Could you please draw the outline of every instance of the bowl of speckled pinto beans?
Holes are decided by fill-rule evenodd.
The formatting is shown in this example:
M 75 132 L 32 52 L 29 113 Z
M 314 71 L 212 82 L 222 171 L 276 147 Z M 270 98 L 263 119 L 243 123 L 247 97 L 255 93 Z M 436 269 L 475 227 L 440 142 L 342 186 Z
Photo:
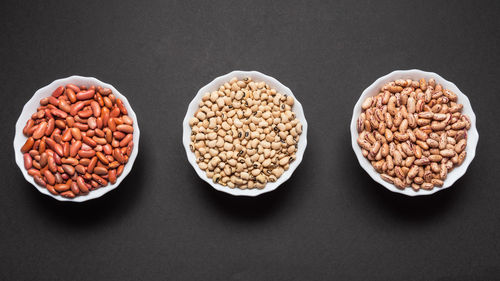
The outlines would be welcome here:
M 16 132 L 14 140 L 15 160 L 26 180 L 30 183 L 41 193 L 60 201 L 81 202 L 97 198 L 118 187 L 131 170 L 138 153 L 140 133 L 136 116 L 127 98 L 111 85 L 92 77 L 72 76 L 64 79 L 59 79 L 36 91 L 32 98 L 26 103 L 16 124 Z
M 434 73 L 414 69 L 394 71 L 378 79 L 363 91 L 354 108 L 350 126 L 352 147 L 361 166 L 373 179 L 391 191 L 409 196 L 430 195 L 449 187 L 466 173 L 468 167 L 474 158 L 479 137 L 476 127 L 476 117 L 468 98 L 455 84 Z
M 255 196 L 272 191 L 289 179 L 302 160 L 307 143 L 307 125 L 302 106 L 290 89 L 274 78 L 256 71 L 234 71 L 216 78 L 200 89 L 189 105 L 183 124 L 183 142 L 188 160 L 200 178 L 219 191 L 238 196 Z

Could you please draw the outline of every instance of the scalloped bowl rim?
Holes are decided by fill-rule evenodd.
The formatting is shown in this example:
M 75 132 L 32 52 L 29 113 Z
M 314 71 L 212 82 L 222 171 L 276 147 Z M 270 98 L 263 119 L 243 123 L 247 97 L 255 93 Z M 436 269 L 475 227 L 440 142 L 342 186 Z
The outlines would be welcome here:
M 183 143 L 187 156 L 189 162 L 193 167 L 199 177 L 212 186 L 216 190 L 237 196 L 255 196 L 275 190 L 279 186 L 288 180 L 299 165 L 303 159 L 303 155 L 307 145 L 307 124 L 301 103 L 297 99 L 289 88 L 285 86 L 276 79 L 272 77 L 256 71 L 246 71 L 236 70 L 216 78 L 206 85 L 201 88 L 193 99 L 189 104 L 187 112 L 183 122 Z M 199 102 L 204 94 L 216 90 L 225 83 L 230 81 L 234 77 L 241 79 L 245 77 L 250 77 L 255 81 L 263 81 L 279 92 L 294 97 L 294 103 L 293 110 L 302 124 L 303 131 L 299 139 L 298 149 L 296 153 L 296 159 L 276 182 L 267 183 L 263 189 L 245 189 L 231 188 L 217 184 L 207 177 L 205 172 L 201 170 L 196 162 L 194 154 L 189 148 L 191 131 L 189 124 L 189 120 L 194 114 L 198 108 Z
M 453 185 L 456 181 L 466 173 L 467 169 L 474 158 L 479 136 L 476 126 L 476 118 L 469 100 L 467 96 L 453 83 L 445 79 L 436 73 L 415 69 L 409 70 L 397 70 L 379 78 L 364 90 L 354 107 L 350 128 L 351 133 L 352 147 L 362 168 L 370 175 L 372 179 L 385 187 L 390 191 L 410 196 L 430 195 L 442 190 L 446 189 Z M 357 120 L 361 112 L 361 104 L 367 97 L 376 95 L 384 84 L 399 79 L 405 79 L 407 78 L 414 79 L 426 78 L 424 79 L 434 78 L 438 84 L 442 84 L 444 88 L 452 89 L 458 96 L 458 102 L 463 104 L 463 108 L 462 113 L 467 114 L 471 120 L 471 128 L 467 131 L 468 137 L 466 150 L 467 155 L 462 165 L 454 168 L 447 176 L 442 187 L 435 187 L 431 190 L 422 190 L 416 191 L 408 187 L 403 190 L 398 189 L 394 185 L 382 180 L 379 174 L 374 169 L 369 161 L 362 154 L 361 149 L 357 143 L 358 132 L 357 131 Z
M 82 202 L 101 197 L 108 192 L 117 188 L 131 170 L 138 153 L 140 132 L 136 115 L 126 97 L 119 92 L 113 85 L 103 82 L 96 78 L 74 75 L 69 77 L 58 79 L 43 87 L 37 90 L 30 100 L 24 106 L 19 118 L 16 123 L 16 128 L 14 141 L 15 159 L 25 179 L 34 186 L 38 191 L 59 201 Z M 20 150 L 27 139 L 22 132 L 26 122 L 35 111 L 38 106 L 41 98 L 50 96 L 57 87 L 68 84 L 71 83 L 78 85 L 98 85 L 112 89 L 114 95 L 122 100 L 128 112 L 128 114 L 133 120 L 134 133 L 133 136 L 134 148 L 130 157 L 122 173 L 117 179 L 116 183 L 105 186 L 92 191 L 85 195 L 77 196 L 71 199 L 60 196 L 56 196 L 52 194 L 45 188 L 37 185 L 24 167 L 23 155 Z

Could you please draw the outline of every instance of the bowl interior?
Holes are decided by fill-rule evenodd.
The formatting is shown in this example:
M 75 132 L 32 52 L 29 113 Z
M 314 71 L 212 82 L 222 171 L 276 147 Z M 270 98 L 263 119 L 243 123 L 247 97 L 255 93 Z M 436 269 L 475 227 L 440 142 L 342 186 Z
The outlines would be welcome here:
M 475 152 L 479 136 L 476 127 L 476 117 L 473 111 L 469 100 L 466 95 L 461 92 L 455 84 L 446 80 L 436 73 L 414 69 L 412 70 L 401 70 L 395 71 L 378 79 L 363 91 L 353 110 L 353 114 L 350 126 L 351 134 L 352 146 L 360 164 L 367 173 L 376 181 L 391 191 L 411 196 L 429 195 L 449 187 L 465 173 L 469 165 L 475 156 Z M 358 134 L 356 125 L 358 117 L 361 113 L 361 104 L 367 97 L 377 95 L 381 87 L 386 83 L 400 79 L 409 79 L 417 80 L 424 77 L 427 80 L 433 78 L 445 88 L 452 90 L 458 95 L 458 103 L 464 104 L 462 113 L 468 115 L 471 120 L 471 127 L 468 132 L 467 147 L 466 146 L 467 155 L 462 165 L 456 167 L 450 172 L 449 172 L 445 181 L 443 187 L 436 187 L 431 190 L 423 190 L 415 191 L 411 188 L 406 188 L 403 190 L 397 189 L 394 185 L 382 180 L 369 161 L 362 154 L 361 148 L 358 146 L 357 141 Z
M 229 194 L 240 196 L 256 196 L 273 190 L 290 178 L 290 177 L 302 160 L 305 149 L 307 145 L 307 124 L 301 104 L 293 94 L 291 90 L 282 84 L 277 80 L 271 77 L 256 71 L 235 71 L 219 77 L 200 89 L 195 97 L 190 103 L 185 117 L 183 123 L 183 143 L 187 154 L 188 160 L 195 170 L 199 177 L 216 189 Z M 236 188 L 232 189 L 226 186 L 216 184 L 206 176 L 205 172 L 199 168 L 194 155 L 189 149 L 191 130 L 189 123 L 189 119 L 193 116 L 197 109 L 203 95 L 207 92 L 211 92 L 218 89 L 223 84 L 230 81 L 234 77 L 241 79 L 248 77 L 255 81 L 264 81 L 278 92 L 292 96 L 295 100 L 293 110 L 296 114 L 296 118 L 302 123 L 303 131 L 299 138 L 298 149 L 296 153 L 296 159 L 277 181 L 267 183 L 263 189 L 248 189 L 244 190 Z
M 36 91 L 32 98 L 26 103 L 16 124 L 16 129 L 14 141 L 15 158 L 16 162 L 27 181 L 38 189 L 42 193 L 61 201 L 81 202 L 100 197 L 111 190 L 115 189 L 129 173 L 138 154 L 140 132 L 136 115 L 129 103 L 126 97 L 121 94 L 118 90 L 111 85 L 103 82 L 95 78 L 78 76 L 72 76 L 70 77 L 56 80 L 50 84 Z M 121 99 L 127 109 L 129 115 L 133 120 L 134 133 L 133 136 L 134 148 L 128 162 L 125 166 L 122 175 L 118 177 L 115 184 L 108 184 L 108 186 L 99 188 L 90 192 L 86 195 L 78 196 L 72 199 L 52 195 L 46 188 L 38 186 L 24 168 L 24 164 L 23 155 L 20 150 L 28 138 L 23 135 L 22 131 L 27 121 L 38 109 L 40 99 L 50 96 L 57 87 L 68 84 L 69 83 L 88 86 L 95 85 L 110 88 L 116 97 Z

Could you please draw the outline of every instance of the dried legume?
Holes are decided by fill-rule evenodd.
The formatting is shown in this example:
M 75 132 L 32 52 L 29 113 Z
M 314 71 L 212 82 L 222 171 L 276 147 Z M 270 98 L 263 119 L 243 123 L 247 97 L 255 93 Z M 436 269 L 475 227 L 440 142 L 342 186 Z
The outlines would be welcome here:
M 199 166 L 213 182 L 232 188 L 249 189 L 256 188 L 260 189 L 264 188 L 267 182 L 274 182 L 287 170 L 295 159 L 300 135 L 302 131 L 302 125 L 292 110 L 294 103 L 293 97 L 279 93 L 264 82 L 256 82 L 249 78 L 241 80 L 234 78 L 220 86 L 218 90 L 204 95 L 194 116 L 188 121 L 192 129 L 190 148 L 194 155 Z
M 456 166 L 461 165 L 466 156 L 467 132 L 471 125 L 469 117 L 461 113 L 463 105 L 457 102 L 458 96 L 452 91 L 444 88 L 433 79 L 427 81 L 423 78 L 418 81 L 407 79 L 400 79 L 384 85 L 376 96 L 368 97 L 362 104 L 362 112 L 358 119 L 357 128 L 359 135 L 357 141 L 362 150 L 362 154 L 367 158 L 383 180 L 393 184 L 400 189 L 410 187 L 417 191 L 421 189 L 430 190 L 436 187 L 441 187 L 448 173 Z
M 28 139 L 21 149 L 23 154 L 25 167 L 38 185 L 45 187 L 50 193 L 68 198 L 84 195 L 97 188 L 115 183 L 117 178 L 121 173 L 130 156 L 133 149 L 133 122 L 121 100 L 114 95 L 110 89 L 97 86 L 77 86 L 73 84 L 57 87 L 51 96 L 40 100 L 40 106 L 27 122 L 23 132 Z

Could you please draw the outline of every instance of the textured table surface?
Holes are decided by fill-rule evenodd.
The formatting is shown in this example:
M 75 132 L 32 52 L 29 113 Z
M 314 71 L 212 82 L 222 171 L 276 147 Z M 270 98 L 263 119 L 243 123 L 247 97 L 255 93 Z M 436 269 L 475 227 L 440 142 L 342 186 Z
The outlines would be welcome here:
M 2 192 L 0 199 L 0 280 L 402 280 L 500 280 L 500 157 L 499 151 L 500 61 L 500 2 L 464 1 L 450 2 L 386 1 L 257 1 L 199 1 L 130 1 L 96 2 L 42 1 L 20 4 L 16 1 L 1 1 L 0 86 L 2 102 L 0 129 Z M 453 187 L 429 197 L 411 198 L 392 193 L 376 183 L 361 169 L 351 148 L 349 125 L 353 106 L 362 91 L 377 78 L 394 70 L 412 68 L 436 72 L 457 85 L 469 98 L 476 113 L 480 138 L 476 156 L 468 171 Z M 41 194 L 25 181 L 14 161 L 13 140 L 15 123 L 24 104 L 37 89 L 55 80 L 73 74 L 92 76 L 112 84 L 127 96 L 138 116 L 141 130 L 140 152 L 132 171 L 119 188 L 96 200 L 81 204 L 62 203 Z M 182 122 L 188 104 L 199 88 L 218 76 L 236 69 L 260 71 L 276 78 L 291 89 L 303 105 L 309 125 L 308 144 L 303 161 L 290 180 L 274 192 L 255 198 L 236 198 L 216 191 L 199 179 L 187 161 L 181 142 Z

